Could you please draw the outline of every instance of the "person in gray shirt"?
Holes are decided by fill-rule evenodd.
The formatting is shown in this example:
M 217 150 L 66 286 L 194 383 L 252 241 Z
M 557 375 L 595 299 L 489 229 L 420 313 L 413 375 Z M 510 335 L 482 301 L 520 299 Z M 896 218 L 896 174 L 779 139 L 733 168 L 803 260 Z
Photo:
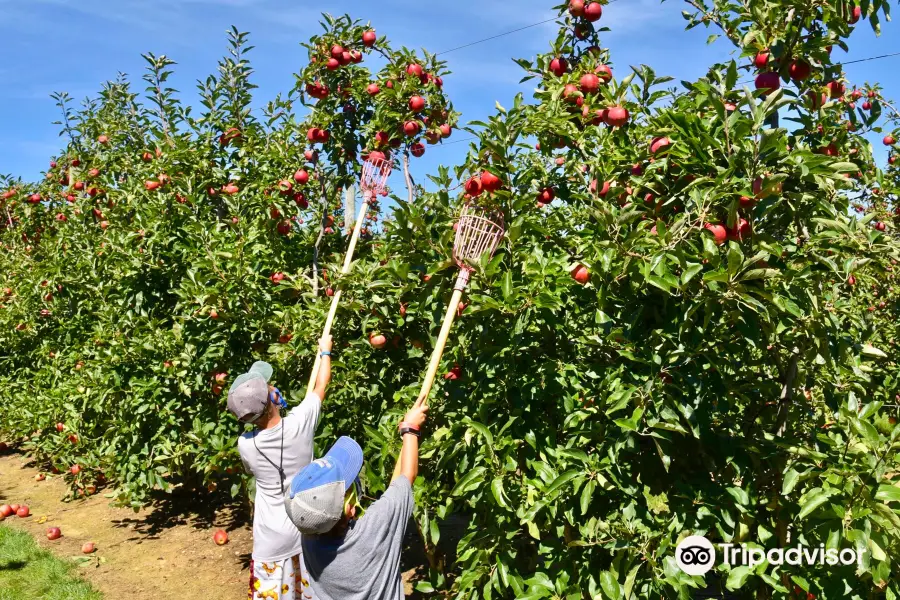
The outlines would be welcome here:
M 398 428 L 403 440 L 402 448 L 390 485 L 383 495 L 358 518 L 359 474 L 363 464 L 363 453 L 359 445 L 349 437 L 341 437 L 323 457 L 314 461 L 296 474 L 285 494 L 285 508 L 290 519 L 302 534 L 302 556 L 313 591 L 319 600 L 402 600 L 404 595 L 400 572 L 400 561 L 403 536 L 414 505 L 412 487 L 418 473 L 419 434 L 428 410 L 427 402 L 420 400 L 406 415 Z

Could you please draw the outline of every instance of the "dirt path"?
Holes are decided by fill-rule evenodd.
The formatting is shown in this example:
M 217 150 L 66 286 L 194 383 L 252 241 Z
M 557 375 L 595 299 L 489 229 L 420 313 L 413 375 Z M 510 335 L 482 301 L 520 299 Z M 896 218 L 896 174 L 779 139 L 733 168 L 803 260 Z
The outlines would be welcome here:
M 183 507 L 177 510 L 167 506 L 144 509 L 136 513 L 129 509 L 113 508 L 102 491 L 96 496 L 66 503 L 61 501 L 67 490 L 61 476 L 49 476 L 39 483 L 35 478 L 39 471 L 30 467 L 22 454 L 0 454 L 0 503 L 28 504 L 33 515 L 27 519 L 7 518 L 3 524 L 30 532 L 41 546 L 62 557 L 82 557 L 81 550 L 83 542 L 94 541 L 98 547 L 93 562 L 78 571 L 109 599 L 158 600 L 162 598 L 235 599 L 246 598 L 249 575 L 248 567 L 252 545 L 251 530 L 232 508 L 203 506 L 209 499 L 193 504 L 188 497 L 171 505 Z M 223 546 L 216 546 L 211 535 L 218 528 L 227 530 L 230 542 Z M 61 527 L 63 538 L 52 542 L 46 539 L 45 532 L 51 526 Z M 190 508 L 199 504 L 197 513 Z M 37 522 L 46 515 L 46 523 Z

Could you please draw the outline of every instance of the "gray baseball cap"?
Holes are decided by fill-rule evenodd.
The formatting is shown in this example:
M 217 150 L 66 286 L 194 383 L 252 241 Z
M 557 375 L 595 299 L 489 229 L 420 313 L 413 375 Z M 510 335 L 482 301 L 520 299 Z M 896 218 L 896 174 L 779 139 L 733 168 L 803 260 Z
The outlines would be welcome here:
M 227 407 L 241 422 L 255 422 L 263 415 L 268 405 L 268 383 L 272 376 L 273 370 L 272 366 L 266 362 L 256 361 L 247 372 L 237 377 L 230 388 L 227 399 Z

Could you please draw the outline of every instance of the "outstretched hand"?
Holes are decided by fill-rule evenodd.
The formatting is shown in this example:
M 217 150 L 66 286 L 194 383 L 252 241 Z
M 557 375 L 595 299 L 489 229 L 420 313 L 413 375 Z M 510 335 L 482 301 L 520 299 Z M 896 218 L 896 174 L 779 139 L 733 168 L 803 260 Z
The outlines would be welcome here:
M 419 399 L 406 414 L 403 421 L 411 424 L 421 429 L 422 426 L 426 420 L 429 408 L 426 399 Z

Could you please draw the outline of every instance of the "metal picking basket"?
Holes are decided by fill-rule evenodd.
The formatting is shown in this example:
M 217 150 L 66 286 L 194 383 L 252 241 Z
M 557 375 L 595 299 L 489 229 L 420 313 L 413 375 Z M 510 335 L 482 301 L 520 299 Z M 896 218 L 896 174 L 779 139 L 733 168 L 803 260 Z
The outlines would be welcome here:
M 483 254 L 488 253 L 492 256 L 499 246 L 505 232 L 505 226 L 502 211 L 483 208 L 470 204 L 464 206 L 458 221 L 453 250 L 453 259 L 462 270 L 468 272 L 474 270 L 480 261 Z
M 360 185 L 365 197 L 370 198 L 375 194 L 381 194 L 386 188 L 387 181 L 392 170 L 392 162 L 384 159 L 376 158 L 367 160 L 363 164 L 363 168 Z

